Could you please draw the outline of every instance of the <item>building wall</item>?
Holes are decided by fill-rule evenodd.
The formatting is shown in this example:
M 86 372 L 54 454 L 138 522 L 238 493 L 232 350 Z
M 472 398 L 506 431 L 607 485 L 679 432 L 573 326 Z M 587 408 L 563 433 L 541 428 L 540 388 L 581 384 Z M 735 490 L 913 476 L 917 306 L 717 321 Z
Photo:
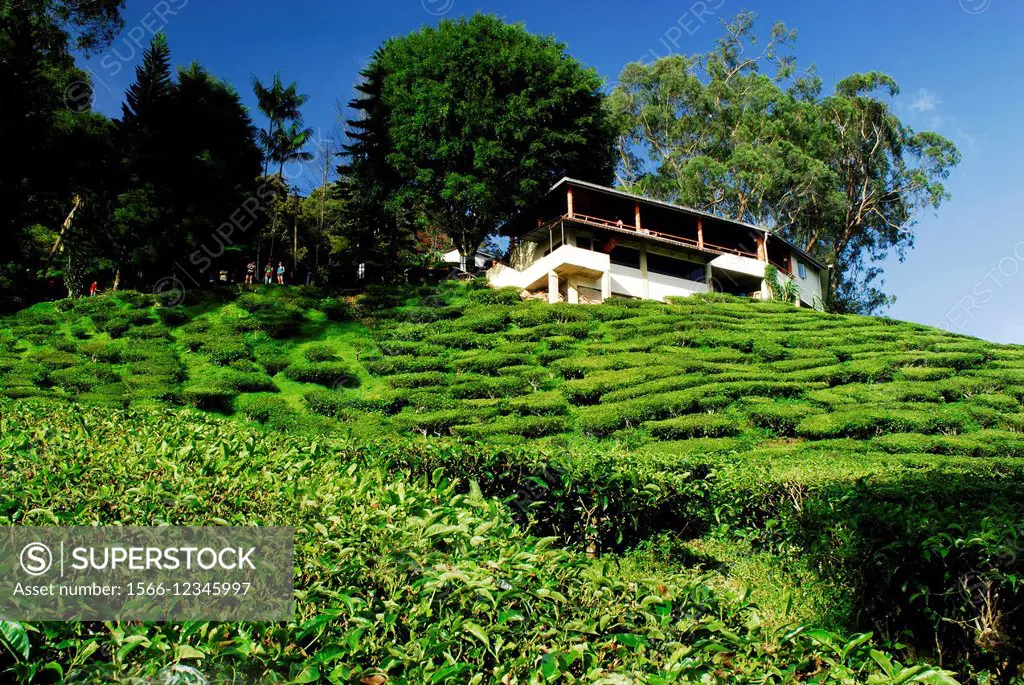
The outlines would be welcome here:
M 697 293 L 707 292 L 707 286 L 703 283 L 673 277 L 657 273 L 649 273 L 646 299 L 664 301 L 667 296 L 687 296 Z M 641 270 L 614 264 L 611 267 L 611 294 L 640 298 L 645 297 Z
M 821 288 L 821 276 L 819 270 L 806 261 L 802 261 L 799 255 L 792 252 L 791 256 L 793 267 L 793 278 L 800 290 L 800 298 L 803 305 L 812 306 L 824 300 Z M 804 277 L 800 276 L 800 264 L 804 266 Z

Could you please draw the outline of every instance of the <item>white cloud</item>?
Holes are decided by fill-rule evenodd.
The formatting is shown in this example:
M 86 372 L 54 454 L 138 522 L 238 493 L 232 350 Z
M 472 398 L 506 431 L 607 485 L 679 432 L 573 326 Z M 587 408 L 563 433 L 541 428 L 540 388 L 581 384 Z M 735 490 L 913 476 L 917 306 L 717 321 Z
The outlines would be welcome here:
M 933 92 L 921 87 L 910 105 L 910 110 L 921 112 L 933 112 L 942 101 Z

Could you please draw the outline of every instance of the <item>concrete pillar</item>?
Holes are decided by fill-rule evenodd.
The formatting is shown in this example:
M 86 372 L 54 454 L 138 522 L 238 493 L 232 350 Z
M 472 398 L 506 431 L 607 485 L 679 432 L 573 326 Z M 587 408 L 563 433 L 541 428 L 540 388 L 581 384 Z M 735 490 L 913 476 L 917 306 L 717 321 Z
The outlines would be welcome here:
M 574 216 L 574 202 L 573 189 L 570 185 L 567 189 L 567 214 L 570 218 Z
M 554 271 L 548 273 L 548 301 L 553 304 L 558 302 L 559 293 L 558 276 Z
M 607 271 L 602 274 L 601 281 L 601 285 L 602 301 L 606 300 L 611 297 L 611 276 L 610 271 Z
M 642 296 L 645 300 L 649 298 L 649 282 L 647 258 L 647 247 L 645 243 L 644 245 L 641 245 L 640 254 L 640 266 L 642 286 Z
M 707 286 L 707 292 L 713 292 L 713 275 L 711 263 L 709 262 L 705 264 L 705 282 Z
M 579 294 L 577 284 L 577 280 L 575 276 L 570 276 L 567 280 L 567 301 L 571 304 L 579 304 Z

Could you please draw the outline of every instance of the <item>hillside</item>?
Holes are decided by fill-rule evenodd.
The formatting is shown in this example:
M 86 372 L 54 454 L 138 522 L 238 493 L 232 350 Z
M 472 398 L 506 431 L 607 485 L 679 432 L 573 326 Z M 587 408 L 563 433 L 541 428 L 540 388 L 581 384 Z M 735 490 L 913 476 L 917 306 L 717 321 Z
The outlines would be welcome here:
M 155 468 L 161 434 L 216 462 L 160 484 L 165 492 L 193 491 L 204 502 L 217 487 L 198 473 L 243 479 L 249 462 L 287 469 L 317 464 L 311 485 L 337 480 L 338 498 L 348 489 L 394 492 L 400 481 L 415 486 L 415 498 L 451 503 L 452 510 L 436 515 L 501 521 L 510 547 L 534 555 L 532 534 L 556 536 L 568 548 L 538 561 L 587 574 L 587 556 L 601 558 L 624 585 L 614 592 L 639 592 L 635 579 L 672 579 L 695 593 L 720 593 L 731 629 L 754 622 L 785 634 L 799 622 L 842 632 L 873 631 L 878 646 L 959 672 L 964 682 L 1007 681 L 1021 664 L 1019 531 L 1024 527 L 1024 351 L 878 317 L 833 316 L 775 303 L 754 303 L 716 295 L 663 304 L 622 300 L 592 307 L 520 302 L 516 293 L 457 283 L 438 288 L 373 289 L 353 302 L 312 291 L 268 288 L 190 298 L 181 306 L 156 306 L 147 295 L 123 295 L 40 305 L 3 320 L 0 347 L 4 449 L 29 460 L 18 466 L 27 482 L 5 498 L 9 523 L 43 508 L 62 521 L 294 521 L 297 513 L 255 502 L 223 502 L 209 511 L 160 510 L 157 492 L 119 493 L 115 487 Z M 72 464 L 86 452 L 68 437 L 80 434 L 107 469 L 135 434 L 145 447 L 124 468 L 93 484 L 84 504 L 75 505 L 67 483 L 31 466 L 33 458 Z M 754 634 L 725 651 L 744 655 L 755 644 L 771 644 L 782 656 L 770 658 L 755 649 L 749 676 L 792 659 L 805 681 L 814 669 L 839 674 L 808 646 Z M 649 674 L 665 668 L 676 633 L 654 641 L 647 625 L 614 632 L 647 636 L 641 642 L 619 641 L 617 662 Z M 53 400 L 79 402 L 82 428 L 68 418 L 40 452 L 41 418 Z M 560 673 L 612 658 L 592 641 L 578 665 L 556 662 Z M 507 558 L 461 546 L 474 569 Z M 537 638 L 556 654 L 575 653 L 578 643 Z M 620 593 L 568 603 L 626 606 Z M 407 576 L 379 580 L 387 586 L 429 586 Z M 372 463 L 368 485 L 346 465 Z M 240 459 L 214 458 L 215 445 L 225 442 Z M 226 422 L 179 405 L 235 416 Z M 488 510 L 451 494 L 486 499 Z M 494 663 L 503 663 L 494 642 L 486 644 Z

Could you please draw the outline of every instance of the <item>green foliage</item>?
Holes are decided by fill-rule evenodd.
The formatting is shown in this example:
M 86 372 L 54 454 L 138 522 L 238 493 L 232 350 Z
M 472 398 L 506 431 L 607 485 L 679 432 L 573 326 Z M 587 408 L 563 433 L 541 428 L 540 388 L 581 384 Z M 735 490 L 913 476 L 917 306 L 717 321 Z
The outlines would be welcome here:
M 360 443 L 330 446 L 209 419 L 196 413 L 90 411 L 55 422 L 46 407 L 3 407 L 3 441 L 22 445 L 23 452 L 9 465 L 24 485 L 13 493 L 0 519 L 6 525 L 44 509 L 63 525 L 120 523 L 190 525 L 288 525 L 296 530 L 297 591 L 297 620 L 286 624 L 0 623 L 0 645 L 16 657 L 5 676 L 28 683 L 46 663 L 60 663 L 62 678 L 75 681 L 166 678 L 169 652 L 203 655 L 194 667 L 209 680 L 240 680 L 255 672 L 277 680 L 472 681 L 474 672 L 496 681 L 538 682 L 555 677 L 591 682 L 619 675 L 652 683 L 681 677 L 694 682 L 715 671 L 757 682 L 781 672 L 814 673 L 821 683 L 953 682 L 925 665 L 905 665 L 879 650 L 867 634 L 852 637 L 790 625 L 778 630 L 761 624 L 759 608 L 746 598 L 713 589 L 704 575 L 667 573 L 647 580 L 622 576 L 612 563 L 589 561 L 582 553 L 559 546 L 557 537 L 538 537 L 516 522 L 519 510 L 500 501 L 508 486 L 532 471 L 568 499 L 604 482 L 531 461 L 521 451 L 461 445 Z M 621 488 L 606 484 L 608 494 L 643 498 L 643 489 L 620 479 Z M 58 430 L 41 450 L 38 429 L 44 422 Z M 571 507 L 551 508 L 554 519 L 579 518 Z M 173 459 L 167 455 L 196 453 L 202 459 Z M 123 485 L 154 480 L 153 487 L 127 488 Z M 85 450 L 90 460 L 71 459 L 76 450 Z
M 358 383 L 358 379 L 353 374 L 350 366 L 343 362 L 326 361 L 316 362 L 296 362 L 285 369 L 285 376 L 294 381 L 308 383 L 313 383 L 326 386 L 333 386 L 343 381 Z
M 726 437 L 738 434 L 741 429 L 733 417 L 714 414 L 697 414 L 665 420 L 649 422 L 643 425 L 656 437 L 660 439 L 673 440 L 704 437 L 708 438 L 721 437 Z
M 911 227 L 919 210 L 938 207 L 949 195 L 942 182 L 961 159 L 954 143 L 933 132 L 914 132 L 897 114 L 891 101 L 899 90 L 891 76 L 877 72 L 854 74 L 837 82 L 833 93 L 824 94 L 821 78 L 798 67 L 789 49 L 797 34 L 779 22 L 773 25 L 768 39 L 755 36 L 756 15 L 745 10 L 724 25 L 724 34 L 706 54 L 664 56 L 651 63 L 633 62 L 624 68 L 608 100 L 608 108 L 619 127 L 619 153 L 626 162 L 624 185 L 632 191 L 762 225 L 785 225 L 784 236 L 812 252 L 823 263 L 834 265 L 827 305 L 846 311 L 872 313 L 887 306 L 881 261 L 891 250 L 901 255 L 913 246 Z M 788 278 L 779 284 L 772 266 L 767 280 L 773 299 L 793 300 L 795 281 Z
M 462 254 L 473 254 L 484 238 L 539 197 L 563 174 L 595 181 L 608 181 L 612 166 L 612 131 L 602 108 L 598 75 L 567 55 L 564 46 L 549 38 L 530 34 L 520 25 L 507 24 L 495 16 L 477 14 L 470 18 L 447 20 L 385 43 L 364 73 L 369 81 L 357 105 L 367 114 L 361 125 L 369 139 L 349 151 L 351 165 L 356 174 L 352 195 L 373 194 L 387 206 L 421 207 L 427 221 L 445 232 Z M 494 87 L 481 90 L 484 81 Z

